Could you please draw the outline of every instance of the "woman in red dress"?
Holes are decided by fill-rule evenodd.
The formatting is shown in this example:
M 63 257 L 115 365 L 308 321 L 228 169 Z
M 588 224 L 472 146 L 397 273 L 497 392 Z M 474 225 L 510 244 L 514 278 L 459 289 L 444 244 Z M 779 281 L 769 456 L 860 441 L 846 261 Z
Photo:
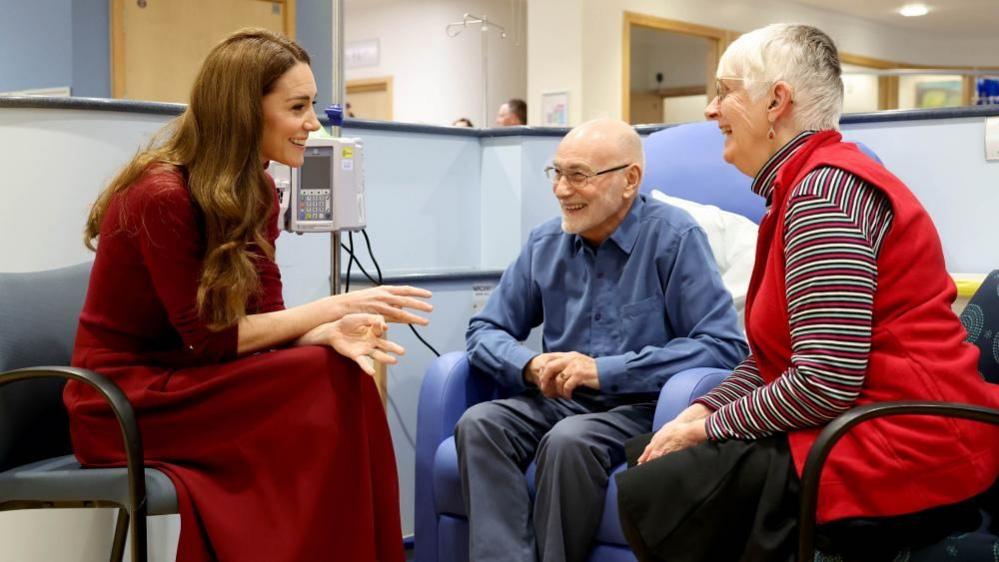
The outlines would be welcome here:
M 280 275 L 274 259 L 274 242 L 278 234 L 276 191 L 264 168 L 271 159 L 294 167 L 303 164 L 305 139 L 320 126 L 313 109 L 316 87 L 306 52 L 294 42 L 265 30 L 246 28 L 215 46 L 199 71 L 187 109 L 167 130 L 165 140 L 137 154 L 93 204 L 86 230 L 87 246 L 99 242 L 74 352 L 73 365 L 94 370 L 112 379 L 125 392 L 135 409 L 144 442 L 146 463 L 166 473 L 176 485 L 182 524 L 177 561 L 398 561 L 403 559 L 395 462 L 386 418 L 371 374 L 370 358 L 392 364 L 403 349 L 385 337 L 386 321 L 426 324 L 426 320 L 406 309 L 429 312 L 428 291 L 409 287 L 383 287 L 325 298 L 286 310 L 283 304 Z M 108 407 L 90 388 L 70 382 L 65 391 L 75 453 L 85 466 L 123 465 L 118 425 Z

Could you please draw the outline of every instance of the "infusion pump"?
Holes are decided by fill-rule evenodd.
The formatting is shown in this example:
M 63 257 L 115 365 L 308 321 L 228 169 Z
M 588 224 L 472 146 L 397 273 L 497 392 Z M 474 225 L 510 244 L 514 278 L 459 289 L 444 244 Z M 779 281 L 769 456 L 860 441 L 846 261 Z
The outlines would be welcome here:
M 366 226 L 364 178 L 364 153 L 362 140 L 358 138 L 309 138 L 306 144 L 304 163 L 300 168 L 290 168 L 272 161 L 269 171 L 274 178 L 281 204 L 279 226 L 289 231 L 299 233 L 361 230 Z

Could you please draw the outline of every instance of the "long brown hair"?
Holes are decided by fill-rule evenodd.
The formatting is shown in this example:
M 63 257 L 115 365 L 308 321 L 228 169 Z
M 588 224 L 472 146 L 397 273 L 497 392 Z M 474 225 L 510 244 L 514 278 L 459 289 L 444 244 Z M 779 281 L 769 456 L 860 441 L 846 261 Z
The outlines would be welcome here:
M 259 290 L 259 281 L 254 264 L 253 244 L 273 260 L 273 248 L 264 235 L 274 200 L 273 191 L 266 179 L 260 158 L 263 126 L 262 100 L 283 74 L 298 63 L 311 63 L 307 53 L 295 42 L 265 29 L 247 28 L 236 32 L 214 47 L 203 63 L 192 89 L 189 104 L 184 112 L 161 131 L 162 142 L 155 139 L 123 168 L 93 204 L 85 229 L 85 244 L 93 251 L 104 216 L 113 197 L 125 191 L 144 174 L 164 166 L 185 172 L 192 199 L 203 216 L 205 253 L 197 297 L 199 312 L 211 328 L 220 329 L 233 324 L 245 315 L 247 300 Z

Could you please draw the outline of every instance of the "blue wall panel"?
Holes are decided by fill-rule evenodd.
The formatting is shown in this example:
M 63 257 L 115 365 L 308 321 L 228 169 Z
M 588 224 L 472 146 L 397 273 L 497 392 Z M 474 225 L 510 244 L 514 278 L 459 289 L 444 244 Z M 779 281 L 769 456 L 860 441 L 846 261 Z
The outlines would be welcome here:
M 72 86 L 72 13 L 70 0 L 0 0 L 0 82 L 0 92 L 27 89 Z
M 332 3 L 328 1 L 308 1 L 296 3 L 296 40 L 309 53 L 318 89 L 317 108 L 322 109 L 331 103 L 332 97 Z
M 72 64 L 72 96 L 107 98 L 111 97 L 109 35 L 109 0 L 72 0 L 72 8 L 71 12 L 72 26 L 71 60 Z

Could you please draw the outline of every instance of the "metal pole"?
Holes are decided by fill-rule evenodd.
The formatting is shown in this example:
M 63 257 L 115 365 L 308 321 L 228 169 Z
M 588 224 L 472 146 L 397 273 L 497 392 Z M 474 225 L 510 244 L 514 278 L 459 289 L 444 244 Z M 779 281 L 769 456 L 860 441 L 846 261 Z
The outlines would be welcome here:
M 484 15 L 480 19 L 482 20 L 480 32 L 481 38 L 481 51 L 482 59 L 481 63 L 482 69 L 482 110 L 483 114 L 482 127 L 487 127 L 489 122 L 488 89 L 488 26 Z
M 343 55 L 344 51 L 344 0 L 332 0 L 332 24 L 331 28 L 333 33 L 332 44 L 332 98 L 331 103 L 345 105 L 345 88 Z M 341 248 L 341 234 L 335 230 L 331 235 L 330 293 L 335 295 L 341 293 L 341 271 L 340 266 Z M 341 137 L 341 128 L 337 126 L 331 126 L 330 132 L 333 137 Z M 346 108 L 343 112 L 346 116 Z

